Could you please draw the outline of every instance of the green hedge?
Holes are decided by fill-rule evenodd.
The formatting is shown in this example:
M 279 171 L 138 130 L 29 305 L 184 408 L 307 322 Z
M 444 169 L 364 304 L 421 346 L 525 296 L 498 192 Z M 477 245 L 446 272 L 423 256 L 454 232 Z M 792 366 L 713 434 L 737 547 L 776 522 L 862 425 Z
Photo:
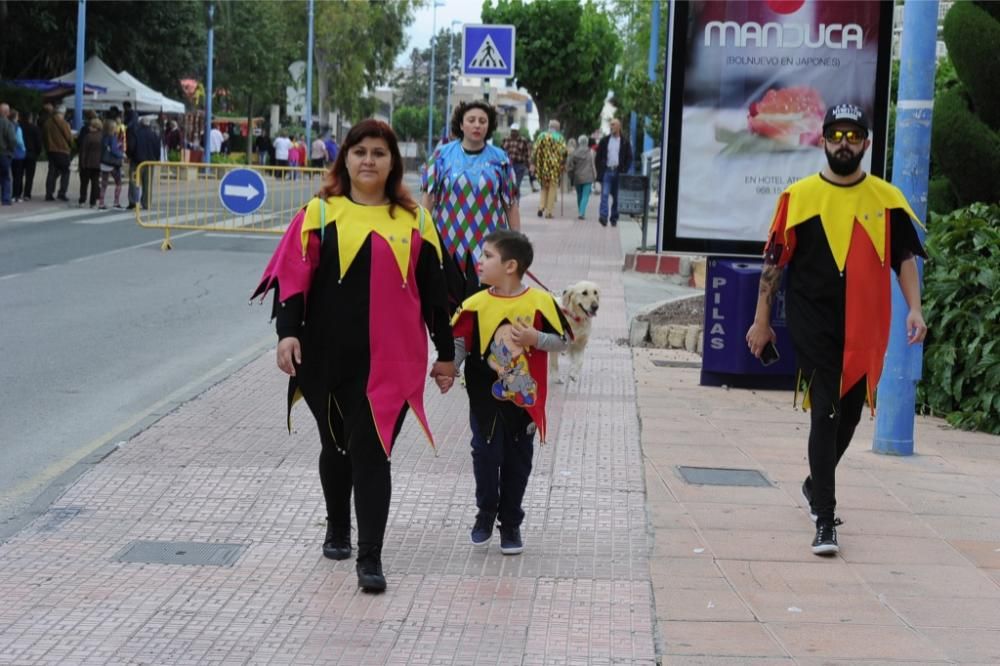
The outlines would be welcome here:
M 1000 130 L 1000 87 L 996 86 L 997 76 L 1000 71 L 1000 22 L 987 11 L 971 2 L 956 2 L 948 12 L 944 20 L 942 33 L 948 47 L 949 55 L 962 82 L 968 90 L 977 114 L 994 130 Z
M 936 160 L 951 183 L 961 205 L 967 205 L 976 202 L 1000 202 L 1000 156 L 1000 134 L 991 130 L 982 119 L 972 112 L 960 87 L 940 92 L 936 98 L 932 128 L 932 147 Z
M 932 216 L 927 239 L 927 248 L 930 259 L 927 263 L 923 299 L 929 334 L 925 346 L 925 377 L 918 390 L 918 402 L 922 410 L 945 417 L 953 426 L 1000 434 L 1000 205 L 974 204 L 944 217 Z

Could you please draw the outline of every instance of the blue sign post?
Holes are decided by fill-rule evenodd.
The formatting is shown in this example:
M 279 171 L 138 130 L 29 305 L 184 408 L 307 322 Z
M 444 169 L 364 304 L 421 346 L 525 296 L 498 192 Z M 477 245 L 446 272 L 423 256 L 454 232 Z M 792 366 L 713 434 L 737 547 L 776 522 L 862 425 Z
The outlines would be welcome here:
M 462 74 L 466 76 L 499 77 L 510 78 L 515 76 L 515 25 L 485 25 L 465 24 L 463 32 L 462 61 Z
M 266 182 L 260 174 L 252 169 L 241 168 L 229 171 L 222 179 L 219 184 L 219 197 L 222 204 L 227 210 L 236 215 L 247 215 L 251 214 L 260 208 L 266 200 L 267 194 Z

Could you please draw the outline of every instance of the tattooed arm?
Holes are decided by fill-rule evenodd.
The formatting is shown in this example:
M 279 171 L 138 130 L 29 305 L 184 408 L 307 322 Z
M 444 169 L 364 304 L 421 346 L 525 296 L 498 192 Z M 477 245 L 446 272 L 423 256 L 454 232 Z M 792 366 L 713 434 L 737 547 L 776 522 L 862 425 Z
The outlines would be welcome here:
M 779 287 L 783 268 L 765 262 L 762 271 L 754 322 L 746 334 L 746 339 L 750 351 L 755 357 L 760 357 L 761 352 L 768 342 L 776 340 L 776 336 L 770 325 L 771 311 L 774 299 Z

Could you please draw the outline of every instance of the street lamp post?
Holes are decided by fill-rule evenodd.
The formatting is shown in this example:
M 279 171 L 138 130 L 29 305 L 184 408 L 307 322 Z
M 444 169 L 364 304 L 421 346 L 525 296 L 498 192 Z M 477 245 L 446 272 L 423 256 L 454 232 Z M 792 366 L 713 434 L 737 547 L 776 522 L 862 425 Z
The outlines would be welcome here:
M 86 9 L 86 0 L 78 0 L 78 12 L 75 79 L 74 92 L 74 128 L 78 133 L 82 127 L 83 109 L 84 72 L 85 58 Z
M 427 154 L 431 155 L 433 145 L 434 94 L 435 64 L 436 11 L 436 8 L 445 4 L 444 0 L 434 0 L 432 11 L 432 27 L 431 46 L 430 69 L 429 91 L 428 114 L 427 149 Z
M 205 134 L 203 150 L 203 161 L 206 165 L 211 163 L 211 132 L 212 112 L 214 41 L 214 17 L 215 9 L 214 2 L 210 2 L 207 9 L 208 13 L 207 58 L 206 88 L 205 93 L 206 110 L 205 121 Z
M 451 22 L 451 31 L 449 35 L 448 75 L 446 100 L 445 115 L 445 125 L 447 126 L 449 115 L 451 111 L 451 102 L 452 76 L 452 65 L 454 38 L 454 28 L 458 25 L 462 25 L 462 21 L 456 19 Z
M 305 124 L 306 149 L 309 153 L 310 160 L 311 158 L 311 143 L 312 139 L 311 135 L 312 125 L 312 81 L 314 38 L 314 0 L 309 0 L 308 5 L 308 26 L 307 49 L 306 95 Z

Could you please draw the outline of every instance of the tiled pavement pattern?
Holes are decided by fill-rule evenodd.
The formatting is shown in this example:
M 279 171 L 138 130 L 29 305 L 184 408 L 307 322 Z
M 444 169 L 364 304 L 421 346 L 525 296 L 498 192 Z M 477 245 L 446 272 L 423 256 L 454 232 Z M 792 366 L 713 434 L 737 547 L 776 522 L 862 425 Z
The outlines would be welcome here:
M 465 395 L 457 388 L 444 397 L 428 389 L 428 411 L 440 452 L 435 457 L 410 418 L 393 453 L 393 506 L 383 556 L 390 590 L 379 597 L 358 592 L 353 561 L 333 562 L 320 555 L 324 514 L 317 472 L 318 440 L 305 406 L 295 408 L 296 434 L 289 436 L 283 426 L 284 383 L 269 353 L 158 422 L 77 480 L 48 513 L 0 547 L 0 663 L 7 664 L 567 664 L 655 664 L 653 591 L 649 563 L 650 544 L 630 349 L 615 342 L 627 335 L 618 235 L 591 222 L 537 220 L 527 204 L 524 225 L 536 244 L 536 274 L 553 289 L 586 277 L 604 286 L 604 298 L 580 382 L 551 390 L 549 445 L 536 448 L 535 467 L 525 500 L 525 553 L 511 558 L 499 554 L 496 537 L 489 551 L 475 551 L 467 542 L 474 506 Z M 120 563 L 115 555 L 134 539 L 246 544 L 247 548 L 233 567 Z
M 808 550 L 814 531 L 799 490 L 807 468 L 805 453 L 809 415 L 791 408 L 791 393 L 717 389 L 698 386 L 698 369 L 656 367 L 652 362 L 671 353 L 657 350 L 635 350 L 634 358 L 653 536 L 651 563 L 664 664 L 863 664 L 1000 663 L 1000 437 L 952 430 L 940 419 L 918 418 L 915 436 L 917 455 L 905 458 L 876 455 L 870 451 L 874 424 L 866 415 L 838 471 L 838 513 L 846 523 L 838 530 L 842 554 L 832 559 L 819 559 Z M 759 469 L 774 485 L 768 488 L 694 486 L 684 483 L 675 468 L 681 465 Z
M 535 220 L 529 199 L 524 224 L 538 247 L 537 275 L 555 289 L 585 276 L 603 284 L 604 298 L 580 383 L 552 390 L 550 445 L 536 449 L 535 468 L 526 498 L 525 554 L 513 558 L 469 548 L 467 533 L 474 509 L 464 397 L 458 389 L 443 397 L 428 391 L 428 410 L 441 454 L 436 458 L 409 421 L 394 452 L 394 495 L 385 560 L 390 590 L 380 597 L 358 593 L 352 562 L 325 561 L 319 550 L 324 525 L 316 467 L 318 443 L 305 407 L 296 410 L 296 435 L 283 431 L 283 384 L 268 354 L 151 427 L 84 475 L 37 521 L 0 547 L 0 664 L 666 664 L 1000 664 L 1000 438 L 952 430 L 936 419 L 917 419 L 917 457 L 891 458 L 870 453 L 871 423 L 865 418 L 838 474 L 842 555 L 823 561 L 808 551 L 812 528 L 798 491 L 805 470 L 806 414 L 792 410 L 790 394 L 699 387 L 697 369 L 655 366 L 651 361 L 678 357 L 677 352 L 626 349 L 616 342 L 626 334 L 619 235 L 594 223 Z M 247 550 L 229 568 L 118 563 L 114 558 L 125 545 L 137 539 L 246 544 Z M 765 489 L 688 486 L 675 471 L 678 465 L 759 469 L 773 484 Z

